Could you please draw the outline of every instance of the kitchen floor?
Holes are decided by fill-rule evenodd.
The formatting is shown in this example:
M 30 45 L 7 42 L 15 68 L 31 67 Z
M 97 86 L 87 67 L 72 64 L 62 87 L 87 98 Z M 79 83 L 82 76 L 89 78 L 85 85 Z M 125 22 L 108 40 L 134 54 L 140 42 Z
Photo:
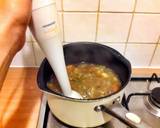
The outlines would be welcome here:
M 36 84 L 36 79 L 37 69 L 35 68 L 10 68 L 0 94 L 0 128 L 36 128 L 37 126 L 41 101 L 41 97 L 42 95 Z

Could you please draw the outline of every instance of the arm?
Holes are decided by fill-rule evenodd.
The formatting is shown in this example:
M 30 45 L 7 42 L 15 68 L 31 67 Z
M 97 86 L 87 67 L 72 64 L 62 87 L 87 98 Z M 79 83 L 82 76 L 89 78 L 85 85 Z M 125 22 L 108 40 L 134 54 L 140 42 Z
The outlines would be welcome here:
M 0 0 L 0 90 L 2 86 L 4 80 L 10 64 L 13 58 L 18 51 L 23 47 L 25 39 L 25 34 L 26 28 L 29 22 L 31 15 L 31 0 L 11 0 L 13 1 L 7 0 Z

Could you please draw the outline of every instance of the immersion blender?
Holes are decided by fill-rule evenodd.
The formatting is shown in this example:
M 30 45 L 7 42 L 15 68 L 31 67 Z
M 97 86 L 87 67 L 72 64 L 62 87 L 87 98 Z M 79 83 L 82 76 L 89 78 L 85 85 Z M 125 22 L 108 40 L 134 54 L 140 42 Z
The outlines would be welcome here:
M 75 91 L 71 90 L 70 81 L 69 83 L 68 75 L 66 69 L 64 58 L 64 56 L 62 42 L 60 34 L 60 30 L 58 24 L 57 15 L 56 4 L 55 0 L 33 0 L 32 5 L 32 16 L 30 28 L 32 32 L 40 47 L 44 53 L 52 68 L 53 69 L 56 76 L 63 92 L 65 96 L 71 97 L 74 98 L 82 98 L 80 94 Z

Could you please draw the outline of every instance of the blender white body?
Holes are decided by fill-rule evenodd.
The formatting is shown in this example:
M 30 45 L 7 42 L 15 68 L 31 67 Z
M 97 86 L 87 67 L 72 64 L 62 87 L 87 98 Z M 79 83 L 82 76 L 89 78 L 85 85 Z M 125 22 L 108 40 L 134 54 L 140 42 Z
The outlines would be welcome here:
M 60 30 L 59 28 L 57 15 L 56 4 L 55 0 L 33 0 L 32 5 L 32 18 L 31 25 L 30 27 L 33 34 L 39 45 L 43 51 L 49 62 L 56 75 L 57 78 L 61 86 L 62 92 L 63 90 L 64 95 L 75 98 L 80 98 L 81 96 L 76 92 L 71 90 L 70 84 L 69 82 L 67 73 L 65 65 L 64 58 L 62 42 L 60 34 Z

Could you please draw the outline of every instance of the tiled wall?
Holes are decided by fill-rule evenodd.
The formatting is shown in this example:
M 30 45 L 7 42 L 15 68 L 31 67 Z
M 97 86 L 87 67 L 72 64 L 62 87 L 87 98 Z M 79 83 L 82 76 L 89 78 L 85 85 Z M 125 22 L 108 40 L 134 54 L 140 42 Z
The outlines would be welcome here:
M 57 0 L 57 5 L 59 17 L 60 21 L 61 31 L 63 35 L 63 39 L 64 43 L 79 41 L 89 41 L 102 43 L 109 46 L 114 48 L 120 52 L 131 61 L 133 67 L 143 67 L 160 68 L 160 0 Z M 31 34 L 27 29 L 26 36 L 26 42 L 24 47 L 15 57 L 12 63 L 12 66 L 39 66 L 44 56 L 39 47 L 37 43 L 33 40 Z

